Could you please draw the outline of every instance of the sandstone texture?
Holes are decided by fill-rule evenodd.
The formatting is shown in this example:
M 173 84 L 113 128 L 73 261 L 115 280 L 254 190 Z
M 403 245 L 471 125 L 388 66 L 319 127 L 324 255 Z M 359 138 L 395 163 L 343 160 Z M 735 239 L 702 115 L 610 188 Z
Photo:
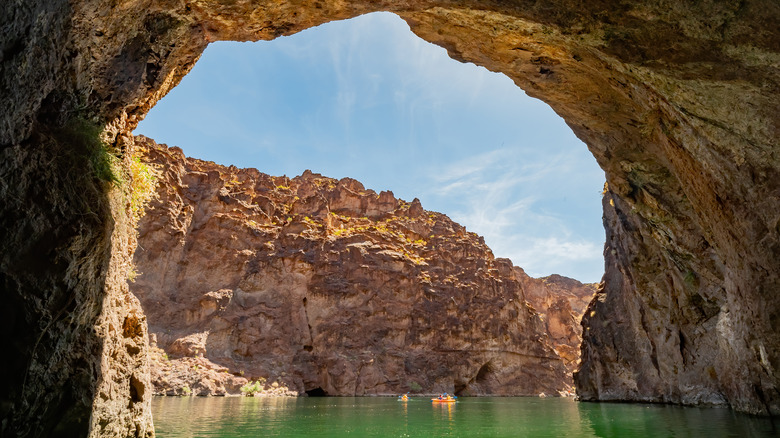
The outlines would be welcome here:
M 11 355 L 1 393 L 3 434 L 51 435 L 61 427 L 97 436 L 139 435 L 152 428 L 146 401 L 129 408 L 131 375 L 142 373 L 143 362 L 101 359 L 107 339 L 96 328 L 109 319 L 120 321 L 132 313 L 132 306 L 103 306 L 108 303 L 131 302 L 122 283 L 130 263 L 133 230 L 111 225 L 122 213 L 122 203 L 105 203 L 110 189 L 76 177 L 77 172 L 59 173 L 79 146 L 52 133 L 75 119 L 86 119 L 104 129 L 104 138 L 120 158 L 132 150 L 132 130 L 149 109 L 186 74 L 208 43 L 217 40 L 268 40 L 329 21 L 381 10 L 398 13 L 419 37 L 445 47 L 452 57 L 504 73 L 529 94 L 548 103 L 585 142 L 605 172 L 608 183 L 604 206 L 607 241 L 604 286 L 585 315 L 582 364 L 575 380 L 582 400 L 634 400 L 691 404 L 714 403 L 757 414 L 780 414 L 780 303 L 780 201 L 778 139 L 780 132 L 780 5 L 774 0 L 746 0 L 737 2 L 648 0 L 643 2 L 550 0 L 301 1 L 123 0 L 13 0 L 0 3 L 0 182 L 3 263 L 0 267 L 7 316 L 3 349 Z M 97 397 L 96 382 L 113 379 L 124 387 Z M 91 196 L 91 213 L 85 214 L 67 188 Z M 67 391 L 61 378 L 65 369 L 81 369 L 84 379 L 71 379 Z M 42 364 L 40 351 L 58 362 Z M 62 328 L 81 316 L 83 323 Z
M 169 148 L 139 136 L 135 144 L 146 149 L 147 159 L 163 171 L 158 196 L 139 225 L 139 246 L 135 256 L 136 269 L 141 273 L 131 287 L 145 310 L 151 332 L 170 359 L 205 359 L 249 380 L 275 382 L 301 394 L 358 395 L 447 392 L 462 395 L 554 395 L 571 390 L 571 379 L 548 337 L 542 320 L 525 300 L 522 285 L 509 259 L 495 259 L 483 239 L 441 214 L 424 210 L 417 199 L 410 203 L 395 198 L 391 192 L 374 193 L 352 179 L 333 180 L 308 171 L 296 178 L 267 176 L 254 169 L 240 169 L 188 158 L 177 148 Z M 236 386 L 202 393 L 238 393 Z

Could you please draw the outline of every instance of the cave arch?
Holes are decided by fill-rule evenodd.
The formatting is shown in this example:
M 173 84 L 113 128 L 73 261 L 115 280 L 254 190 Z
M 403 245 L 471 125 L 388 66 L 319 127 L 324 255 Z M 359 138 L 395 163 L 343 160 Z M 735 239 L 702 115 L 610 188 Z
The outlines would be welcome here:
M 237 1 L 173 2 L 37 1 L 0 6 L 3 19 L 0 132 L 3 184 L 2 283 L 17 314 L 8 324 L 11 335 L 28 328 L 32 334 L 2 345 L 21 358 L 9 370 L 28 385 L 5 384 L 3 417 L 13 419 L 2 433 L 24 430 L 56 430 L 57 417 L 73 402 L 91 412 L 93 420 L 67 426 L 92 435 L 152 435 L 148 398 L 126 409 L 129 390 L 107 391 L 108 386 L 124 387 L 144 360 L 128 357 L 121 367 L 108 359 L 122 338 L 116 328 L 128 313 L 137 311 L 123 283 L 132 249 L 131 231 L 122 225 L 123 206 L 115 190 L 103 187 L 90 199 L 105 207 L 84 216 L 68 188 L 94 184 L 74 179 L 75 172 L 56 173 L 64 157 L 53 150 L 73 150 L 72 137 L 56 135 L 68 121 L 83 118 L 106 128 L 107 137 L 119 151 L 133 147 L 130 133 L 140 117 L 187 72 L 209 41 L 270 39 L 325 22 L 379 10 L 397 13 L 423 39 L 445 47 L 452 57 L 505 73 L 530 95 L 548 103 L 586 144 L 606 173 L 608 184 L 604 205 L 606 271 L 603 290 L 591 304 L 585 323 L 582 366 L 576 380 L 582 399 L 728 404 L 742 412 L 780 414 L 778 263 L 780 259 L 780 164 L 777 154 L 780 106 L 780 29 L 780 5 L 770 0 L 752 0 L 731 4 L 645 2 L 633 6 L 619 1 L 486 1 L 364 2 L 308 1 L 281 3 Z M 30 390 L 63 394 L 62 368 L 83 370 L 69 397 L 26 397 Z M 39 351 L 56 352 L 63 333 L 89 339 L 73 352 L 41 356 Z M 29 180 L 62 181 L 50 187 L 31 186 Z M 142 329 L 123 342 L 143 341 Z M 48 357 L 60 360 L 53 372 Z
M 210 44 L 184 80 L 153 107 L 133 132 L 162 143 L 181 146 L 187 156 L 228 165 L 256 168 L 271 175 L 300 175 L 305 169 L 331 176 L 349 176 L 374 189 L 390 190 L 401 199 L 419 198 L 426 209 L 443 212 L 484 237 L 496 257 L 508 257 L 535 277 L 557 273 L 589 283 L 598 283 L 603 275 L 603 226 L 600 219 L 603 176 L 592 155 L 547 105 L 528 96 L 504 75 L 450 59 L 443 48 L 427 43 L 412 33 L 403 19 L 391 13 L 372 13 L 346 20 L 327 23 L 284 38 L 251 43 L 219 42 Z M 451 187 L 467 183 L 469 190 Z

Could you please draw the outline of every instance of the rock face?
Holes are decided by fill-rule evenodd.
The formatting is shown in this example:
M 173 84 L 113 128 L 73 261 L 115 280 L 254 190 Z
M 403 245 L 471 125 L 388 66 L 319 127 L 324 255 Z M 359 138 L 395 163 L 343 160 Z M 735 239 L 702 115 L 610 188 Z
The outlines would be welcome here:
M 584 284 L 576 280 L 555 274 L 547 277 L 537 279 L 530 277 L 519 267 L 515 267 L 515 277 L 520 280 L 527 300 L 542 316 L 547 332 L 556 351 L 563 360 L 570 373 L 574 371 L 579 366 L 582 335 L 581 321 L 587 306 L 594 296 L 599 286 L 598 284 Z
M 251 169 L 238 169 L 184 157 L 180 149 L 156 145 L 152 140 L 138 136 L 135 142 L 148 148 L 148 159 L 164 171 L 158 198 L 142 220 L 135 262 L 140 275 L 132 286 L 146 312 L 151 332 L 170 358 L 202 358 L 249 379 L 276 382 L 300 393 L 351 395 L 446 392 L 473 395 L 553 395 L 572 389 L 562 361 L 552 348 L 539 315 L 525 301 L 522 285 L 508 259 L 495 259 L 483 240 L 441 214 L 424 210 L 416 198 L 411 204 L 395 198 L 391 192 L 375 193 L 353 179 L 334 180 L 307 171 L 297 178 L 272 177 Z
M 5 302 L 0 308 L 0 318 L 5 333 L 0 344 L 4 358 L 0 363 L 0 411 L 4 419 L 0 427 L 0 436 L 85 436 L 89 430 L 109 436 L 146 436 L 153 433 L 149 403 L 151 394 L 146 352 L 147 338 L 145 317 L 135 297 L 127 291 L 126 272 L 135 244 L 135 234 L 125 212 L 126 206 L 123 192 L 97 177 L 82 137 L 65 130 L 39 132 L 33 144 L 0 149 L 0 195 L 5 201 L 0 203 L 0 284 Z M 67 137 L 73 150 L 67 150 L 61 141 Z M 12 172 L 12 168 L 26 168 L 24 173 Z M 58 163 L 53 169 L 46 165 L 52 162 Z
M 532 96 L 547 102 L 588 146 L 604 170 L 609 186 L 604 202 L 607 240 L 604 287 L 585 316 L 582 366 L 576 380 L 580 397 L 591 400 L 637 400 L 693 404 L 711 402 L 758 414 L 780 414 L 780 276 L 780 158 L 777 153 L 780 130 L 780 5 L 774 0 L 715 2 L 526 0 L 265 2 L 261 1 L 28 0 L 0 3 L 0 152 L 3 263 L 0 268 L 9 316 L 4 347 L 14 357 L 1 392 L 4 434 L 52 434 L 64 420 L 87 435 L 143 434 L 152 424 L 127 410 L 131 376 L 140 371 L 135 363 L 100 358 L 106 338 L 93 335 L 102 318 L 124 320 L 131 307 L 107 306 L 128 299 L 122 285 L 131 252 L 131 230 L 111 225 L 122 208 L 94 209 L 85 216 L 66 188 L 89 194 L 91 183 L 68 173 L 54 177 L 78 146 L 50 134 L 78 117 L 105 128 L 105 138 L 121 157 L 132 148 L 131 130 L 148 109 L 184 76 L 209 42 L 222 39 L 247 40 L 271 39 L 329 21 L 380 10 L 398 13 L 420 37 L 447 48 L 452 57 L 502 72 Z M 74 345 L 73 354 L 52 354 L 59 362 L 45 366 L 34 357 L 57 346 Z M 97 398 L 96 383 L 110 376 L 125 387 Z M 88 378 L 72 380 L 65 392 L 61 370 L 80 368 Z M 76 321 L 81 314 L 84 323 L 60 330 L 58 323 Z M 31 391 L 63 397 L 35 397 L 22 395 Z M 108 197 L 106 188 L 98 190 L 93 201 Z

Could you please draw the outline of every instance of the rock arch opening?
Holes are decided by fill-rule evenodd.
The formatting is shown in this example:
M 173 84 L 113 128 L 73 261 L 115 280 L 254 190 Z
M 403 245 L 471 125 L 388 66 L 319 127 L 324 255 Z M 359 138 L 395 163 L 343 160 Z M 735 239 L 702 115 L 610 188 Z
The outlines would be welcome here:
M 33 429 L 43 436 L 58 423 L 61 411 L 84 412 L 71 426 L 75 435 L 151 434 L 148 392 L 129 410 L 129 378 L 144 364 L 144 334 L 124 340 L 115 329 L 135 307 L 124 283 L 132 244 L 118 191 L 101 185 L 107 208 L 86 214 L 69 201 L 68 189 L 86 185 L 67 171 L 61 184 L 31 184 L 26 181 L 55 181 L 56 146 L 70 147 L 51 133 L 69 120 L 83 119 L 102 129 L 115 153 L 133 149 L 130 133 L 142 115 L 183 77 L 209 41 L 270 39 L 330 21 L 382 9 L 397 13 L 424 39 L 447 48 L 451 55 L 505 73 L 520 87 L 551 105 L 587 145 L 606 174 L 608 185 L 604 206 L 607 236 L 605 288 L 587 312 L 584 358 L 576 383 L 582 398 L 725 405 L 756 414 L 778 414 L 779 329 L 778 324 L 778 233 L 777 160 L 778 68 L 780 6 L 770 0 L 712 4 L 653 2 L 629 5 L 616 2 L 419 2 L 322 2 L 310 3 L 210 2 L 168 4 L 124 3 L 121 13 L 105 2 L 35 1 L 3 5 L 3 57 L 0 129 L 3 181 L 2 192 L 2 283 L 19 315 L 9 339 L 31 340 L 3 345 L 5 351 L 27 365 L 4 391 L 4 433 L 15 434 Z M 68 376 L 79 376 L 69 399 L 37 396 L 63 392 Z M 34 271 L 20 262 L 30 255 L 51 262 Z M 137 342 L 142 348 L 136 356 L 112 354 L 127 351 L 123 342 Z M 76 306 L 64 316 L 51 310 L 64 301 Z
M 450 59 L 444 50 L 415 36 L 396 14 L 375 13 L 323 25 L 269 42 L 243 43 L 217 42 L 208 47 L 188 76 L 151 110 L 135 131 L 160 143 L 182 147 L 186 155 L 223 164 L 254 168 L 271 175 L 301 175 L 306 169 L 337 179 L 350 176 L 375 191 L 390 190 L 401 199 L 419 198 L 426 209 L 443 212 L 485 238 L 498 257 L 507 257 L 536 277 L 557 273 L 595 284 L 603 274 L 603 228 L 600 209 L 603 174 L 584 145 L 546 104 L 528 97 L 505 76 Z
M 211 45 L 185 80 L 155 107 L 136 131 L 184 148 L 184 154 L 259 171 L 207 164 L 139 137 L 136 142 L 163 171 L 160 199 L 142 222 L 136 259 L 139 276 L 130 288 L 142 300 L 156 344 L 175 356 L 202 356 L 228 369 L 280 380 L 293 390 L 304 392 L 303 382 L 321 381 L 328 393 L 339 395 L 435 391 L 434 380 L 441 386 L 474 377 L 483 362 L 519 349 L 525 337 L 545 340 L 532 342 L 569 371 L 560 376 L 538 376 L 545 385 L 505 384 L 518 380 L 519 360 L 508 355 L 494 383 L 479 377 L 469 392 L 474 395 L 522 395 L 571 392 L 571 373 L 578 358 L 581 316 L 596 287 L 535 279 L 529 274 L 558 272 L 598 282 L 602 275 L 603 228 L 599 210 L 603 175 L 584 146 L 546 105 L 527 97 L 508 78 L 450 59 L 443 49 L 421 41 L 396 14 L 372 14 L 330 24 L 275 42 Z M 395 372 L 390 365 L 417 353 L 442 366 L 417 372 L 423 386 L 409 387 L 412 376 Z M 178 393 L 173 384 L 235 390 L 240 384 L 170 381 L 153 370 L 162 393 Z M 508 307 L 488 325 L 466 323 L 477 314 L 490 314 L 495 306 Z M 384 278 L 360 273 L 361 265 L 388 272 Z M 445 321 L 436 314 L 452 303 L 458 312 Z M 478 347 L 500 333 L 494 354 Z M 523 306 L 529 299 L 542 317 L 536 322 Z M 179 357 L 161 365 L 189 368 L 189 362 Z M 336 367 L 343 381 L 323 383 Z M 353 304 L 352 291 L 359 284 L 364 299 Z M 354 339 L 340 328 L 347 324 L 364 339 Z M 433 351 L 440 341 L 454 346 L 446 353 Z M 281 273 L 305 277 L 298 281 L 280 281 Z M 292 234 L 322 247 L 289 240 Z M 440 339 L 439 329 L 446 329 L 452 339 Z M 457 353 L 458 338 L 470 344 Z M 215 293 L 227 297 L 216 306 Z M 318 303 L 307 307 L 310 293 Z M 354 357 L 341 363 L 338 356 Z

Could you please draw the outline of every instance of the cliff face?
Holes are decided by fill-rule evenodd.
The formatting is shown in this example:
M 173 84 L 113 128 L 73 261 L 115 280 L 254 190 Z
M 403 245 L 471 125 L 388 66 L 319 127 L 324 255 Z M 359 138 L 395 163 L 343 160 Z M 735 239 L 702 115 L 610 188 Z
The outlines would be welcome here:
M 248 379 L 275 382 L 300 393 L 324 391 L 328 395 L 390 394 L 406 392 L 513 395 L 557 394 L 571 389 L 563 363 L 552 347 L 540 318 L 525 300 L 522 285 L 508 259 L 495 259 L 483 240 L 441 214 L 423 210 L 418 200 L 410 203 L 395 199 L 391 192 L 374 193 L 348 177 L 339 181 L 308 172 L 296 178 L 272 177 L 251 169 L 238 169 L 184 157 L 178 148 L 169 149 L 141 136 L 135 142 L 148 148 L 148 159 L 163 169 L 160 197 L 142 220 L 135 262 L 140 275 L 132 286 L 147 314 L 150 330 L 171 360 L 202 357 Z
M 81 418 L 75 427 L 98 436 L 102 430 L 144 431 L 151 423 L 137 427 L 128 408 L 100 427 L 86 419 L 89 411 L 95 420 L 131 398 L 129 382 L 138 365 L 105 359 L 95 368 L 105 338 L 73 343 L 68 336 L 89 337 L 101 323 L 97 315 L 123 320 L 131 308 L 104 306 L 128 298 L 122 285 L 131 252 L 115 241 L 132 246 L 131 230 L 110 226 L 122 209 L 109 207 L 84 216 L 64 187 L 88 194 L 91 182 L 53 176 L 77 146 L 48 134 L 80 116 L 105 128 L 107 140 L 121 157 L 132 147 L 131 130 L 150 107 L 180 80 L 210 41 L 272 39 L 328 21 L 380 10 L 399 13 L 419 36 L 447 48 L 452 57 L 505 73 L 530 95 L 547 102 L 588 146 L 604 170 L 609 184 L 605 205 L 607 237 L 605 286 L 585 316 L 582 366 L 576 380 L 581 398 L 686 403 L 714 402 L 757 414 L 780 413 L 780 303 L 776 295 L 780 285 L 780 158 L 777 153 L 780 105 L 780 5 L 774 0 L 748 0 L 737 2 L 597 1 L 329 1 L 308 2 L 133 0 L 33 0 L 0 3 L 0 140 L 2 184 L 0 188 L 4 263 L 0 267 L 10 318 L 4 348 L 20 359 L 7 366 L 11 379 L 2 387 L 2 415 L 9 434 L 30 428 L 50 432 L 65 418 Z M 59 398 L 22 396 L 34 385 L 39 393 L 64 394 L 59 378 L 66 364 L 77 364 L 92 377 L 75 380 L 65 399 L 82 399 L 76 405 Z M 63 363 L 44 365 L 33 359 L 42 346 L 75 345 L 74 354 L 54 355 Z M 95 382 L 111 376 L 128 384 L 97 398 Z M 85 323 L 61 330 L 43 321 L 75 320 L 83 314 Z M 80 416 L 65 414 L 74 405 L 83 406 Z M 100 189 L 94 203 L 109 196 L 108 189 Z M 41 417 L 20 412 L 46 412 Z
M 582 338 L 581 320 L 588 305 L 596 293 L 599 284 L 584 284 L 576 280 L 558 275 L 553 275 L 538 279 L 530 277 L 519 267 L 515 267 L 515 277 L 520 280 L 527 300 L 540 314 L 544 322 L 546 330 L 557 353 L 563 360 L 570 374 L 578 368 L 580 361 L 580 349 Z

